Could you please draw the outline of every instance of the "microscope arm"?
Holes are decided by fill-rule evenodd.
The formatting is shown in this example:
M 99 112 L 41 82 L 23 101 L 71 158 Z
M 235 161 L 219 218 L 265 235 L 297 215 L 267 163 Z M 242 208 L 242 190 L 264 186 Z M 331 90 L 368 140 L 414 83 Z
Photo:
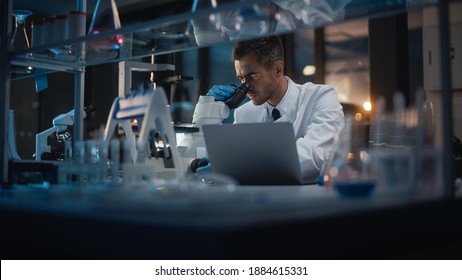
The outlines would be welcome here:
M 58 126 L 63 127 L 64 131 L 67 127 L 67 126 L 71 126 L 74 125 L 75 110 L 72 110 L 67 113 L 59 115 L 53 119 L 53 126 Z M 84 110 L 83 109 L 82 114 L 83 118 L 87 117 L 86 116 L 86 111 Z

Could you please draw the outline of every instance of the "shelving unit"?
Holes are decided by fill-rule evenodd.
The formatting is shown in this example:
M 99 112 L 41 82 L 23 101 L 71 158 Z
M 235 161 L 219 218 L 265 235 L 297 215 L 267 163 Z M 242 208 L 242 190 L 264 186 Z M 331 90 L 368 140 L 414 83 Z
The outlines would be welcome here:
M 0 113 L 2 124 L 0 144 L 4 147 L 0 153 L 2 173 L 0 179 L 3 185 L 8 179 L 8 141 L 9 74 L 4 71 L 9 69 L 10 65 L 26 66 L 53 71 L 67 71 L 75 74 L 74 103 L 76 118 L 74 138 L 78 140 L 83 138 L 82 128 L 83 120 L 80 114 L 83 107 L 84 89 L 84 72 L 86 67 L 105 63 L 132 60 L 150 56 L 183 51 L 188 49 L 222 44 L 229 42 L 229 38 L 219 34 L 218 39 L 198 45 L 191 22 L 208 22 L 221 28 L 220 15 L 227 13 L 234 13 L 239 18 L 235 23 L 241 26 L 254 25 L 265 27 L 270 27 L 275 14 L 271 14 L 271 1 L 256 1 L 237 1 L 221 4 L 216 7 L 208 7 L 185 13 L 124 25 L 119 29 L 48 44 L 21 51 L 9 52 L 7 44 L 2 44 L 2 57 L 0 61 L 2 69 L 0 75 L 2 104 L 0 108 Z M 422 9 L 429 6 L 438 6 L 440 14 L 441 49 L 448 49 L 447 28 L 447 1 L 427 0 L 405 0 L 385 1 L 352 0 L 350 7 L 343 20 L 324 21 L 314 22 L 308 19 L 309 10 L 297 10 L 298 20 L 295 25 L 287 25 L 284 31 L 276 31 L 269 29 L 259 34 L 254 34 L 242 32 L 240 39 L 246 39 L 254 37 L 320 27 L 359 18 L 375 18 L 413 11 Z M 441 85 L 443 97 L 445 133 L 445 148 L 451 141 L 451 118 L 449 81 L 446 77 L 450 69 L 447 65 L 448 57 L 442 51 L 441 56 L 441 66 L 442 74 Z M 70 45 L 75 46 L 83 46 L 82 51 L 59 57 L 53 56 L 48 50 L 52 48 L 59 48 Z M 4 18 L 11 18 L 12 0 L 2 1 L 2 11 Z M 3 26 L 2 35 L 2 41 L 7 42 L 12 29 L 11 23 L 7 23 Z M 86 11 L 86 0 L 76 0 L 77 10 Z M 447 190 L 451 189 L 450 173 L 447 173 L 445 184 Z M 451 163 L 445 158 L 444 162 L 447 172 L 451 170 Z M 106 48 L 113 43 L 117 43 L 112 48 Z M 122 38 L 123 42 L 113 40 L 118 38 Z M 445 153 L 450 152 L 446 147 Z

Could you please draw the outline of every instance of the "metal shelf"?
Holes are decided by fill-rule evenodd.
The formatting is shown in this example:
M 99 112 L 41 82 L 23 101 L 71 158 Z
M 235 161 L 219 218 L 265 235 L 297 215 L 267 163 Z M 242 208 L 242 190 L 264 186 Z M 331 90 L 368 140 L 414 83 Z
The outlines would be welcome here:
M 351 0 L 337 1 L 347 6 L 333 6 L 326 1 L 318 1 L 324 4 L 294 4 L 300 7 L 290 7 L 286 10 L 279 8 L 275 10 L 274 2 L 278 3 L 283 1 L 255 0 L 251 1 L 233 1 L 213 7 L 206 7 L 198 10 L 164 17 L 143 22 L 136 22 L 127 24 L 116 30 L 110 30 L 64 41 L 52 43 L 12 53 L 12 64 L 23 63 L 33 66 L 46 65 L 51 68 L 64 70 L 118 61 L 129 60 L 156 55 L 183 51 L 188 49 L 228 43 L 233 41 L 283 33 L 288 33 L 309 28 L 315 28 L 359 18 L 369 17 L 369 18 L 406 12 L 438 3 L 438 0 L 415 0 L 411 1 L 401 0 L 374 1 L 370 0 Z M 83 51 L 76 51 L 68 46 L 82 46 Z M 278 20 L 282 27 L 277 29 L 273 27 Z

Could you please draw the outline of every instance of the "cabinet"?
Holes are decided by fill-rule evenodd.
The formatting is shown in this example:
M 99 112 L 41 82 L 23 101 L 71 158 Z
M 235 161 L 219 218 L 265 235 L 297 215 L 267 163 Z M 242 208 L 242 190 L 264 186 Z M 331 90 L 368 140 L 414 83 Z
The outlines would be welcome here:
M 441 89 L 441 64 L 439 55 L 440 51 L 440 44 L 439 28 L 437 20 L 437 12 L 436 8 L 429 8 L 424 10 L 423 22 L 424 58 L 424 86 L 427 91 L 436 91 Z M 450 35 L 449 51 L 452 78 L 452 89 L 462 89 L 462 66 L 462 37 L 459 35 L 462 34 L 462 3 L 454 3 L 450 5 L 449 21 L 450 19 L 450 28 L 449 37 Z
M 329 1 L 313 1 L 308 4 L 303 1 L 239 1 L 235 0 L 214 6 L 206 6 L 198 9 L 194 8 L 189 12 L 152 19 L 141 22 L 134 22 L 125 25 L 122 21 L 122 29 L 110 30 L 96 34 L 38 46 L 30 49 L 11 52 L 6 44 L 2 44 L 1 77 L 2 89 L 0 114 L 2 123 L 0 143 L 3 147 L 0 152 L 2 175 L 0 179 L 2 183 L 6 182 L 8 171 L 8 153 L 7 149 L 9 92 L 9 72 L 2 69 L 9 69 L 9 64 L 61 71 L 75 72 L 75 111 L 80 112 L 83 105 L 83 86 L 84 80 L 82 76 L 85 67 L 104 63 L 131 60 L 156 55 L 182 51 L 188 49 L 216 45 L 237 39 L 245 39 L 273 34 L 286 33 L 309 28 L 319 28 L 324 26 L 358 18 L 373 18 L 418 10 L 428 6 L 445 7 L 447 1 L 425 0 L 406 1 L 402 0 L 389 1 L 361 0 Z M 80 55 L 64 56 L 43 55 L 51 48 L 58 48 L 69 45 L 84 46 Z M 12 0 L 1 2 L 4 18 L 11 18 Z M 2 42 L 8 41 L 12 27 L 7 21 L 2 27 Z M 124 38 L 117 48 L 107 48 L 107 42 L 111 42 L 115 38 Z M 82 118 L 76 113 L 76 135 L 81 135 Z M 208 36 L 197 36 L 197 30 Z M 199 1 L 192 1 L 195 5 Z

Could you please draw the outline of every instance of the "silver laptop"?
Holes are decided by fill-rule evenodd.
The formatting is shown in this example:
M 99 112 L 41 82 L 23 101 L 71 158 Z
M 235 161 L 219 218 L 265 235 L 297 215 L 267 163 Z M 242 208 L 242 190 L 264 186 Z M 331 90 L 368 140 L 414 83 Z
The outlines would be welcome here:
M 238 180 L 241 185 L 287 185 L 302 184 L 301 170 L 296 148 L 294 131 L 291 123 L 259 123 L 206 125 L 202 126 L 206 147 L 212 170 L 214 172 L 228 175 Z

